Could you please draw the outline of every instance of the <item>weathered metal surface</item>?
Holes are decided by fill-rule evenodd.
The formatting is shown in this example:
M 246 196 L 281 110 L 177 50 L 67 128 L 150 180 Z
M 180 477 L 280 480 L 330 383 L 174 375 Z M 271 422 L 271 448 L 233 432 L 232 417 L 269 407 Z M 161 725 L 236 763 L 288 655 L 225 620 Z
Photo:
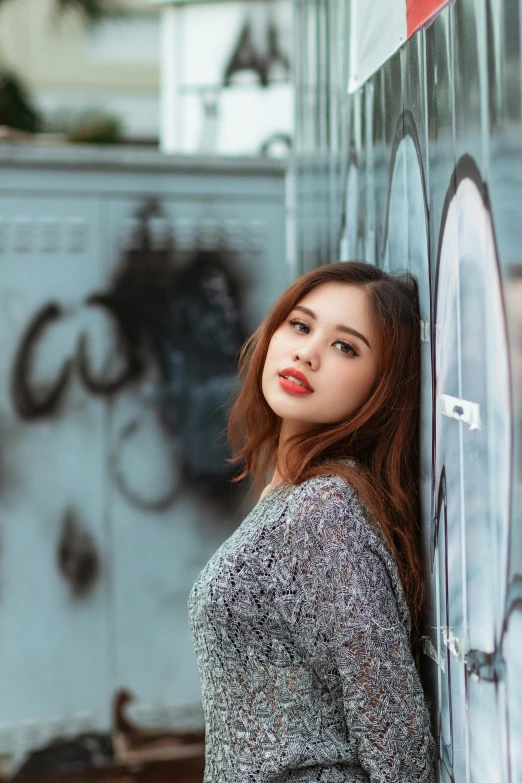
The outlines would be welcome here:
M 187 598 L 198 571 L 245 514 L 244 490 L 230 489 L 221 434 L 236 352 L 245 334 L 255 328 L 292 275 L 285 261 L 285 168 L 279 163 L 173 159 L 147 152 L 73 150 L 13 145 L 0 148 L 2 183 L 0 208 L 0 604 L 0 754 L 20 763 L 25 752 L 60 736 L 111 730 L 111 697 L 118 688 L 130 688 L 137 700 L 131 714 L 139 724 L 189 730 L 203 727 L 199 677 L 188 625 Z
M 440 781 L 522 781 L 522 675 L 520 663 L 522 599 L 522 473 L 521 466 L 522 376 L 521 345 L 522 325 L 522 214 L 521 9 L 518 1 L 460 0 L 444 9 L 426 29 L 419 31 L 355 93 L 348 96 L 346 31 L 339 25 L 335 45 L 314 55 L 328 62 L 344 46 L 343 65 L 338 70 L 337 106 L 339 135 L 330 152 L 337 156 L 338 185 L 344 193 L 342 202 L 329 201 L 330 223 L 337 226 L 338 247 L 327 260 L 362 258 L 387 268 L 409 268 L 418 278 L 420 289 L 422 357 L 421 450 L 422 533 L 429 597 L 426 624 L 424 679 L 439 750 Z M 297 200 L 313 193 L 319 200 L 323 149 L 301 143 L 309 134 L 304 115 L 297 116 Z M 315 252 L 320 238 L 307 225 L 307 244 L 298 260 L 304 270 L 325 262 L 324 253 Z M 300 0 L 295 7 L 298 39 L 306 16 L 313 16 L 317 0 Z M 339 0 L 336 13 L 349 19 L 350 3 Z M 306 47 L 297 50 L 299 74 L 307 55 Z M 312 85 L 301 80 L 297 101 Z M 325 206 L 308 202 L 307 209 L 319 214 Z

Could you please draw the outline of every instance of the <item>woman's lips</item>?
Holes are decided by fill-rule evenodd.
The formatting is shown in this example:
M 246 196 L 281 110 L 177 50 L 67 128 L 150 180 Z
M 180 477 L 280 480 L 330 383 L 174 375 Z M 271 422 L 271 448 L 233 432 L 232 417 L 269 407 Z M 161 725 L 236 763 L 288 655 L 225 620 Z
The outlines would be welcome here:
M 284 390 L 294 394 L 303 395 L 308 395 L 312 393 L 311 390 L 302 386 L 297 383 L 282 376 L 279 376 L 279 381 L 281 386 Z
M 307 387 L 293 381 L 290 371 L 283 370 L 279 377 L 279 384 L 284 390 L 293 394 L 312 394 L 312 389 L 307 388 Z M 287 378 L 283 377 L 286 375 L 290 376 Z M 297 380 L 301 380 L 299 377 Z M 305 381 L 301 381 L 302 384 Z

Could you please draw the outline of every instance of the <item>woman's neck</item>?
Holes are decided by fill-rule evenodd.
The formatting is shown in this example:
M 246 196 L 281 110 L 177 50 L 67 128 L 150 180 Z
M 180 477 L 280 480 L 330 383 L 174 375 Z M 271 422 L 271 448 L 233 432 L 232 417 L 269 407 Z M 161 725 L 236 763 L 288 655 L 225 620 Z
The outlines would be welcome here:
M 285 458 L 286 444 L 288 438 L 298 430 L 289 426 L 287 421 L 283 421 L 281 427 L 279 438 L 277 454 L 276 465 L 272 478 L 270 482 L 265 489 L 266 492 L 282 483 L 283 478 L 279 471 L 277 466 L 283 463 Z
M 274 473 L 270 482 L 267 486 L 266 490 L 272 489 L 281 484 L 283 480 L 281 475 L 276 467 Z

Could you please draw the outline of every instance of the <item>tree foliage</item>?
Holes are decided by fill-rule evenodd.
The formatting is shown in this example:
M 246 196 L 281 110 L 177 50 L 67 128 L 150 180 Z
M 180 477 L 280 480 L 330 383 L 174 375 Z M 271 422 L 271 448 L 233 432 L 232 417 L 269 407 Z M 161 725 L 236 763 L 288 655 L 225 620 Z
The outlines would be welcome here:
M 41 121 L 37 110 L 33 104 L 30 95 L 22 81 L 17 75 L 12 72 L 0 69 L 0 125 L 31 133 L 40 130 Z
M 31 99 L 30 94 L 20 77 L 16 74 L 0 65 L 0 124 L 31 133 L 37 132 L 41 127 L 41 118 Z M 88 25 L 96 24 L 108 15 L 121 14 L 122 10 L 118 0 L 54 0 L 54 7 L 57 14 L 61 16 L 69 11 L 73 11 L 80 14 Z M 120 126 L 112 121 L 103 125 L 99 123 L 88 131 L 99 140 L 98 136 L 105 134 L 110 136 L 110 141 L 116 140 L 120 131 Z M 12 2 L 17 0 L 0 0 L 0 9 Z

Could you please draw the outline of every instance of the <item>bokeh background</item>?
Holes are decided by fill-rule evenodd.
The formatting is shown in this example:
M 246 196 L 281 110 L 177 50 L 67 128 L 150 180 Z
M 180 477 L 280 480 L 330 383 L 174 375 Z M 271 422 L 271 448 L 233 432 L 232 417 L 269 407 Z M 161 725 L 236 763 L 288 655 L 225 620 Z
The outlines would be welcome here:
M 72 781 L 203 781 L 204 725 L 197 665 L 188 628 L 187 596 L 200 570 L 256 502 L 247 485 L 232 485 L 224 432 L 239 348 L 289 282 L 302 272 L 334 260 L 362 259 L 388 269 L 409 268 L 419 280 L 422 345 L 421 470 L 423 556 L 429 596 L 424 633 L 423 682 L 438 748 L 438 783 L 522 783 L 522 430 L 522 218 L 522 8 L 520 0 L 378 0 L 365 6 L 352 0 L 169 0 L 0 0 L 0 717 L 0 774 L 5 780 Z

